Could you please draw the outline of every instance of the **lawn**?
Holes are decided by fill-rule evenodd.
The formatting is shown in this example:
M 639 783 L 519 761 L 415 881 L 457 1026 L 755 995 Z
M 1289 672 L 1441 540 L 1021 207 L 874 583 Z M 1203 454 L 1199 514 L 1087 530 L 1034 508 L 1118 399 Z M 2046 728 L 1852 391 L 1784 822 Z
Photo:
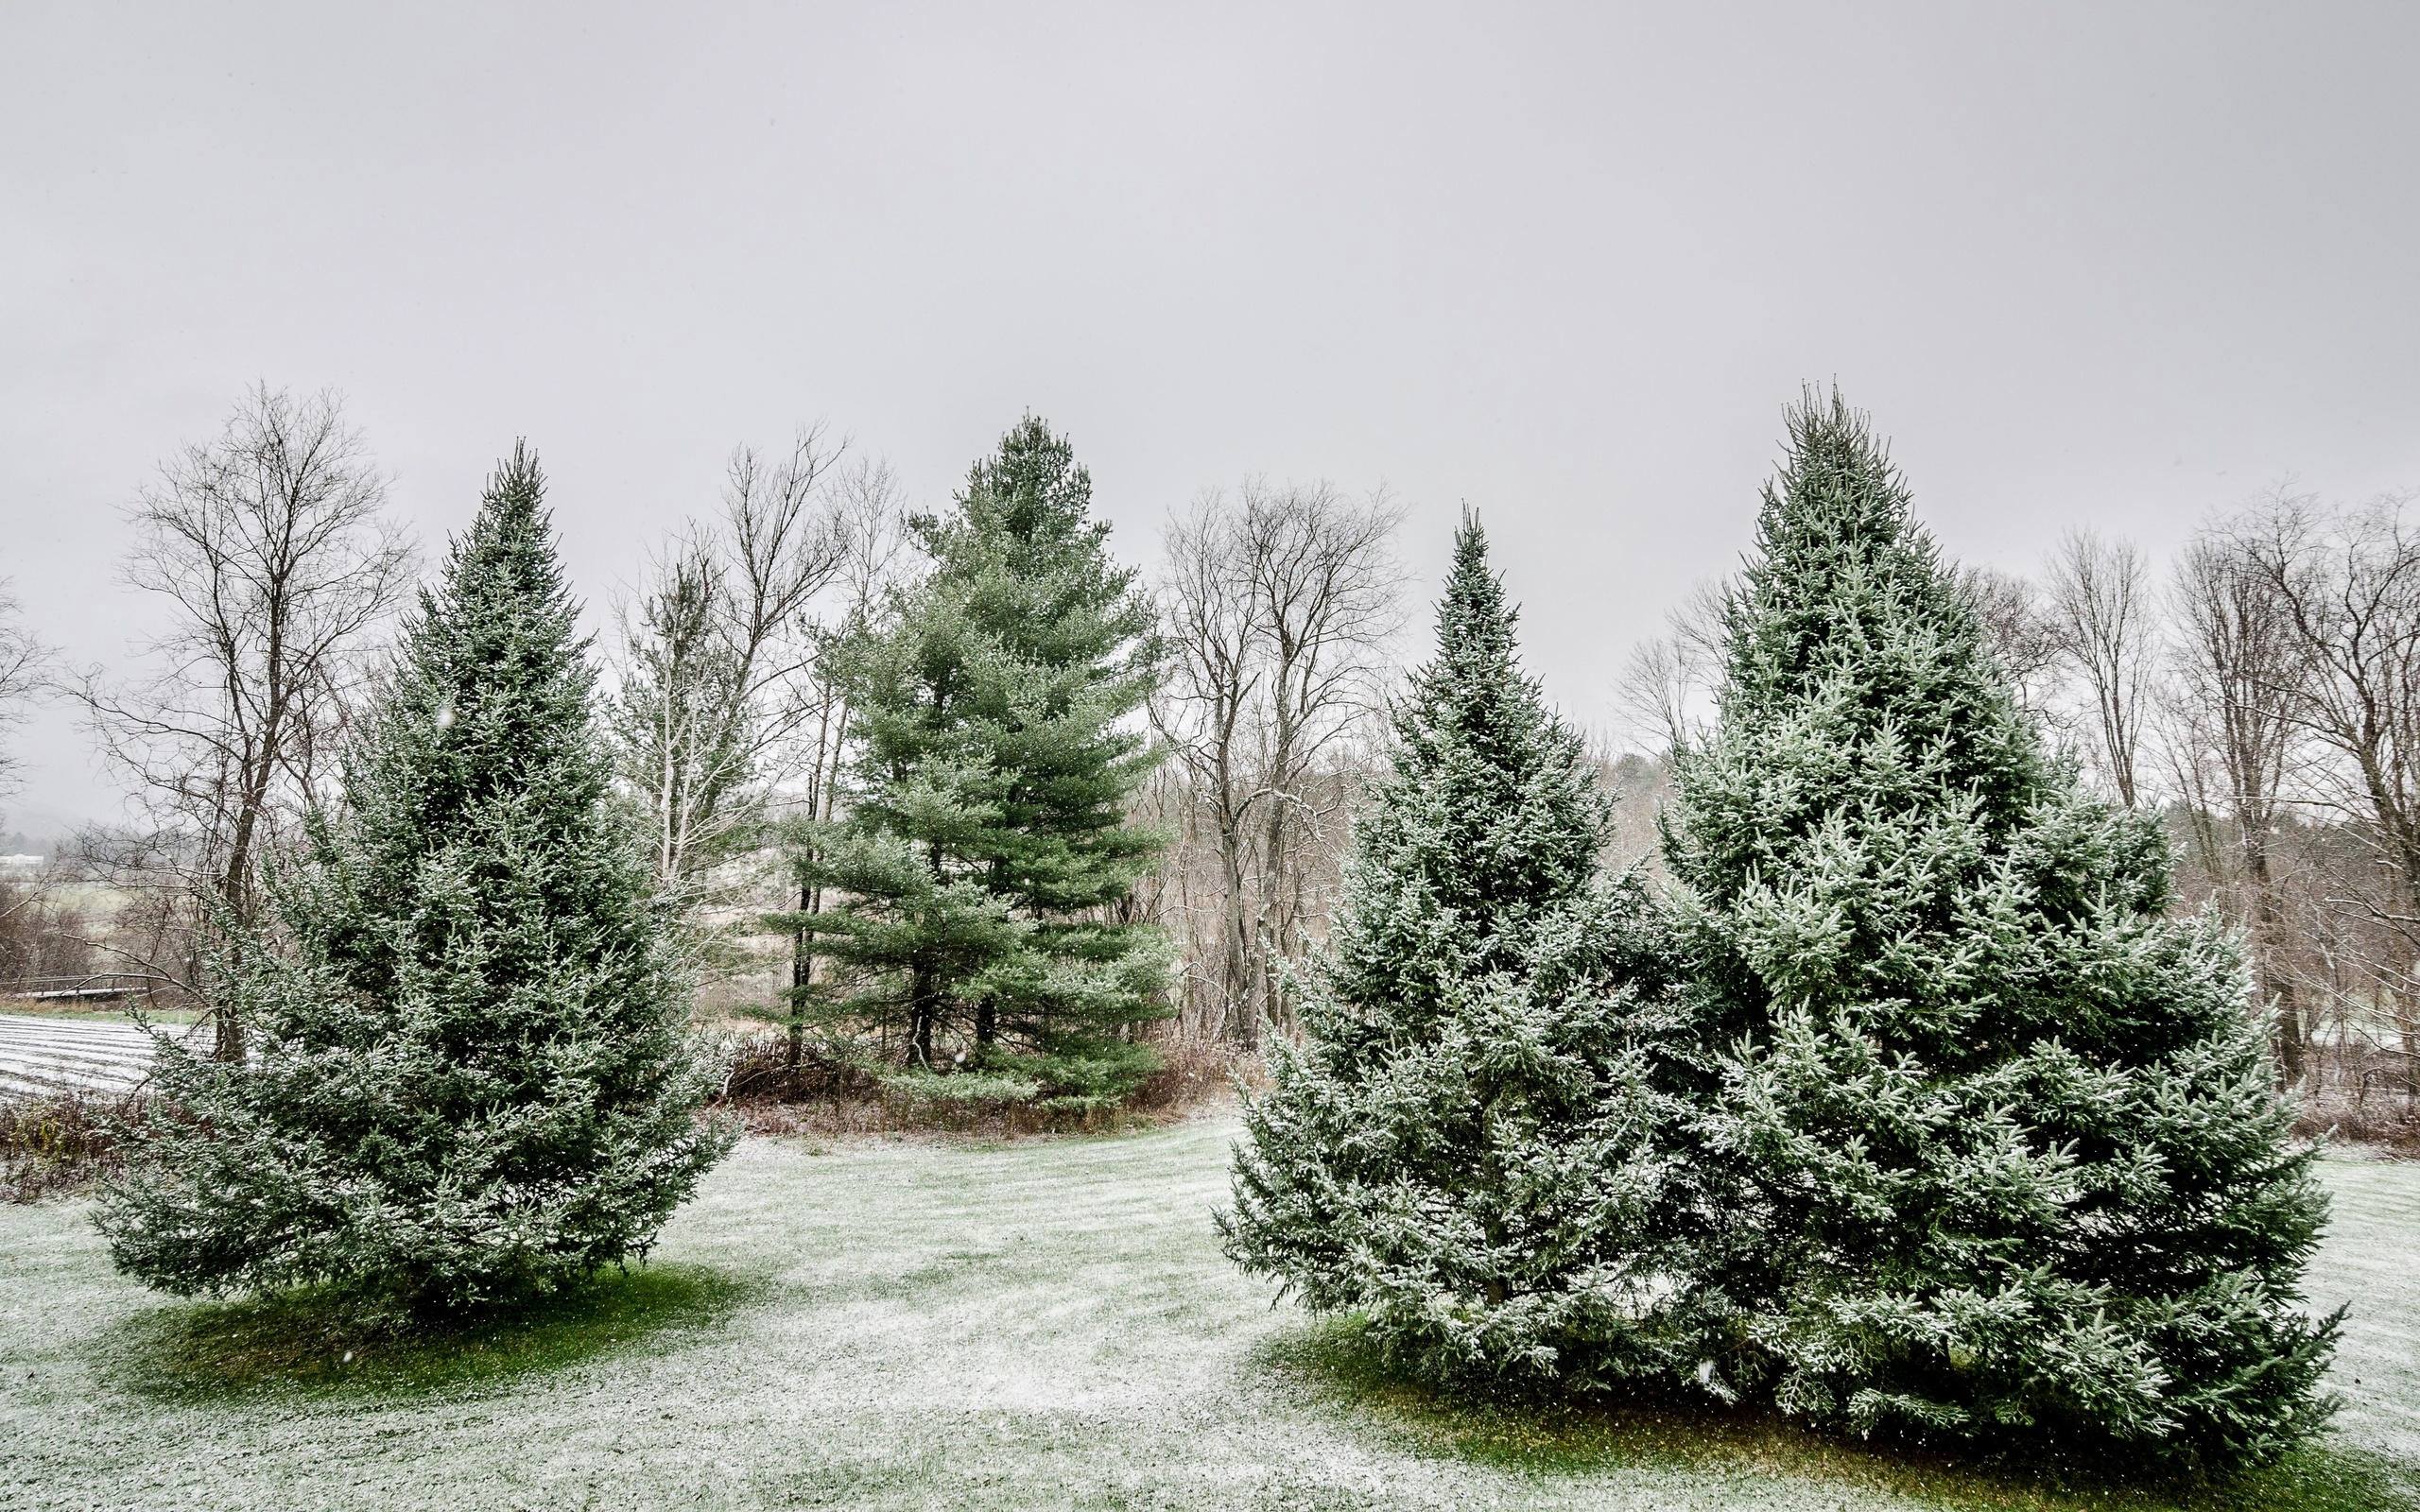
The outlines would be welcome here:
M 1685 1423 L 1647 1415 L 1475 1416 L 1446 1410 L 1377 1376 L 1345 1328 L 1315 1323 L 1223 1263 L 1209 1228 L 1233 1125 L 1206 1121 L 1132 1136 L 994 1145 L 748 1140 L 668 1230 L 655 1263 L 542 1315 L 434 1346 L 376 1348 L 303 1309 L 177 1304 L 114 1277 L 78 1201 L 0 1209 L 0 1505 L 49 1508 L 566 1507 L 1708 1508 L 2158 1507 L 2166 1495 L 1904 1461 L 1752 1423 Z M 2326 1440 L 2280 1469 L 2186 1504 L 2357 1509 L 2420 1503 L 2420 1166 L 2336 1160 L 2326 1167 L 2339 1212 L 2313 1282 L 2322 1298 L 2356 1300 L 2338 1377 L 2352 1403 Z

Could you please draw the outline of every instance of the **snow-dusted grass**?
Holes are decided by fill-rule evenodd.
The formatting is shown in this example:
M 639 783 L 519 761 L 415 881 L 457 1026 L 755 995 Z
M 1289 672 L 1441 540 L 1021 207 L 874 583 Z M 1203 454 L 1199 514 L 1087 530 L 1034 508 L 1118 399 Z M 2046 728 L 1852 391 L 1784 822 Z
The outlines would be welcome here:
M 1222 1262 L 1206 1217 L 1222 1194 L 1229 1125 L 1201 1122 L 1144 1135 L 982 1147 L 890 1142 L 819 1151 L 798 1141 L 749 1140 L 668 1230 L 655 1264 L 531 1319 L 403 1348 L 352 1335 L 308 1306 L 199 1306 L 163 1300 L 112 1275 L 80 1201 L 0 1210 L 0 1505 L 47 1508 L 561 1507 L 1843 1508 L 2163 1506 L 2169 1500 L 1918 1465 L 1766 1427 L 1638 1418 L 1451 1412 L 1376 1375 L 1343 1328 L 1316 1325 Z M 2315 1280 L 2324 1297 L 2356 1299 L 2339 1383 L 2356 1402 L 2325 1443 L 2282 1469 L 2190 1505 L 2365 1509 L 2420 1500 L 2420 1166 L 2346 1162 L 2328 1166 L 2339 1214 Z
M 2334 1373 L 2335 1386 L 2348 1403 L 2337 1422 L 2341 1436 L 2381 1452 L 2402 1466 L 2407 1475 L 2420 1477 L 2420 1162 L 2382 1160 L 2330 1160 L 2324 1170 L 2336 1199 L 2330 1229 L 2313 1277 L 2315 1289 L 2333 1302 L 2349 1301 L 2353 1309 Z

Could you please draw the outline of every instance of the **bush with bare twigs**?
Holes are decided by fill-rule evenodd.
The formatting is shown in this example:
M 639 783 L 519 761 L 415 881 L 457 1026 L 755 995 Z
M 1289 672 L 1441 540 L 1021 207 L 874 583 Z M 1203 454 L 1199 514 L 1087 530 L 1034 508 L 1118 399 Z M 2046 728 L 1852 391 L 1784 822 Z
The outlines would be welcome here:
M 113 1095 L 90 1092 L 64 1092 L 46 1096 L 0 1101 L 0 1202 L 26 1202 L 79 1190 L 93 1178 L 115 1167 L 118 1158 L 112 1125 L 140 1111 L 140 1094 Z
M 868 1062 L 839 1047 L 812 1045 L 792 1057 L 786 1035 L 776 1032 L 725 1032 L 708 1034 L 700 1044 L 701 1058 L 715 1071 L 717 1106 L 739 1115 L 752 1132 L 839 1135 L 892 1133 L 959 1133 L 993 1137 L 1105 1130 L 1174 1120 L 1226 1100 L 1238 1083 L 1256 1085 L 1262 1075 L 1257 1056 L 1232 1046 L 1189 1042 L 1154 1042 L 1160 1067 L 1120 1099 L 1036 1099 L 1032 1083 L 993 1073 L 919 1074 Z

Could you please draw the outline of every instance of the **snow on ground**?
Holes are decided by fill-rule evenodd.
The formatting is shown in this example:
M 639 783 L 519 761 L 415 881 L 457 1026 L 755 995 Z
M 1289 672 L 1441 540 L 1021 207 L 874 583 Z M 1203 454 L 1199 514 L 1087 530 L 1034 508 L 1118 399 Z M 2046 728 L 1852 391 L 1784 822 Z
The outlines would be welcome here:
M 2346 1435 L 2376 1446 L 2405 1464 L 2420 1468 L 2420 1163 L 2392 1160 L 2330 1160 L 2325 1169 L 2336 1197 L 2332 1220 L 2313 1269 L 2314 1287 L 2329 1303 L 2347 1302 L 2353 1310 L 2334 1371 L 2336 1387 L 2347 1400 L 2338 1426 Z
M 139 1084 L 147 1073 L 155 1046 L 148 1033 L 127 1018 L 39 1016 L 0 1013 L 0 1097 L 56 1091 L 123 1091 Z M 168 1032 L 206 1036 L 209 1031 L 179 1027 Z
M 371 1349 L 251 1309 L 176 1303 L 113 1276 L 81 1202 L 0 1209 L 0 1506 L 32 1508 L 544 1507 L 1156 1508 L 1777 1508 L 2079 1507 L 2111 1502 L 1939 1469 L 1898 1469 L 1885 1456 L 1766 1429 L 1462 1418 L 1374 1381 L 1325 1332 L 1220 1258 L 1207 1215 L 1223 1194 L 1230 1124 L 1201 1123 L 1130 1137 L 981 1146 L 910 1142 L 850 1143 L 823 1153 L 797 1141 L 748 1140 L 668 1230 L 652 1267 L 542 1323 L 430 1349 Z M 2341 1377 L 2358 1404 L 2308 1464 L 2206 1505 L 2372 1508 L 2420 1489 L 2414 1319 L 2420 1313 L 2420 1166 L 2330 1163 L 2340 1215 L 2314 1274 L 2320 1293 L 2357 1299 Z

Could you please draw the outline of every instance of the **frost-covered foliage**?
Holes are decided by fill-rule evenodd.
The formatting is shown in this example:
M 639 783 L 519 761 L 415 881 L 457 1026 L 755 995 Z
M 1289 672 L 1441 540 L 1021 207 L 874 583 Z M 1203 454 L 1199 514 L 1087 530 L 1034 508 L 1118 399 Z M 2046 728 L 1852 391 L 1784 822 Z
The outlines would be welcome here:
M 1724 1062 L 1703 1125 L 1705 1162 L 1728 1202 L 1702 1272 L 1734 1312 L 1719 1358 L 1725 1382 L 1824 1425 L 1977 1440 L 2026 1438 L 2206 1466 L 2271 1458 L 2325 1415 L 2315 1389 L 2337 1329 L 2299 1309 L 2299 1281 L 2325 1206 L 2274 1091 L 2235 941 L 2210 919 L 2167 919 L 2169 855 L 2154 825 L 2095 802 L 2044 748 L 1987 652 L 1976 614 L 1910 513 L 1908 490 L 1866 424 L 1833 395 L 1791 413 L 1788 464 L 1764 499 L 1757 553 L 1727 608 L 1728 662 L 1716 731 L 1680 762 L 1667 846 L 1701 1020 Z
M 130 1131 L 129 1170 L 107 1188 L 98 1220 L 119 1266 L 155 1286 L 190 1296 L 325 1282 L 413 1312 L 460 1311 L 544 1292 L 648 1251 L 663 1223 L 730 1144 L 730 1132 L 694 1119 L 704 1088 L 685 1044 L 686 987 L 627 829 L 608 796 L 608 760 L 591 727 L 592 673 L 552 544 L 536 459 L 516 448 L 407 628 L 405 649 L 345 759 L 341 804 L 314 821 L 308 853 L 274 892 L 284 941 L 242 940 L 224 972 L 253 1054 L 250 1063 L 216 1063 L 163 1041 L 148 1116 Z
M 912 522 L 932 571 L 893 594 L 881 618 L 836 647 L 831 666 L 848 703 L 855 757 L 844 785 L 848 810 L 840 821 L 802 827 L 791 852 L 803 884 L 838 898 L 822 911 L 781 917 L 835 967 L 807 1004 L 817 1020 L 885 1034 L 895 1063 L 928 1072 L 966 1066 L 1023 1079 L 1065 1105 L 1112 1102 L 1149 1076 L 1156 1057 L 1120 1036 L 1130 1024 L 1166 1015 L 1167 945 L 1157 927 L 1125 918 L 1135 883 L 1153 867 L 1165 837 L 1128 819 L 1128 800 L 1157 758 L 1131 719 L 1146 698 L 1153 673 L 1155 612 L 1107 548 L 1108 526 L 1090 518 L 1091 482 L 1066 440 L 1029 416 L 974 469 L 953 512 Z
M 1280 1280 L 1316 1311 L 1359 1311 L 1391 1358 L 1430 1379 L 1460 1386 L 1586 1386 L 1670 1368 L 1675 1360 L 1674 1273 L 1686 1178 L 1660 1137 L 1672 1113 L 1661 1051 L 1676 1033 L 1668 996 L 1654 990 L 1655 935 L 1635 883 L 1599 878 L 1598 856 L 1608 812 L 1579 736 L 1553 714 L 1516 660 L 1515 622 L 1476 522 L 1464 523 L 1439 617 L 1439 649 L 1393 712 L 1392 765 L 1357 828 L 1340 918 L 1303 993 L 1304 1043 L 1273 1051 L 1271 1089 L 1250 1104 L 1234 1176 L 1234 1207 L 1219 1218 L 1229 1254 L 1249 1269 Z

